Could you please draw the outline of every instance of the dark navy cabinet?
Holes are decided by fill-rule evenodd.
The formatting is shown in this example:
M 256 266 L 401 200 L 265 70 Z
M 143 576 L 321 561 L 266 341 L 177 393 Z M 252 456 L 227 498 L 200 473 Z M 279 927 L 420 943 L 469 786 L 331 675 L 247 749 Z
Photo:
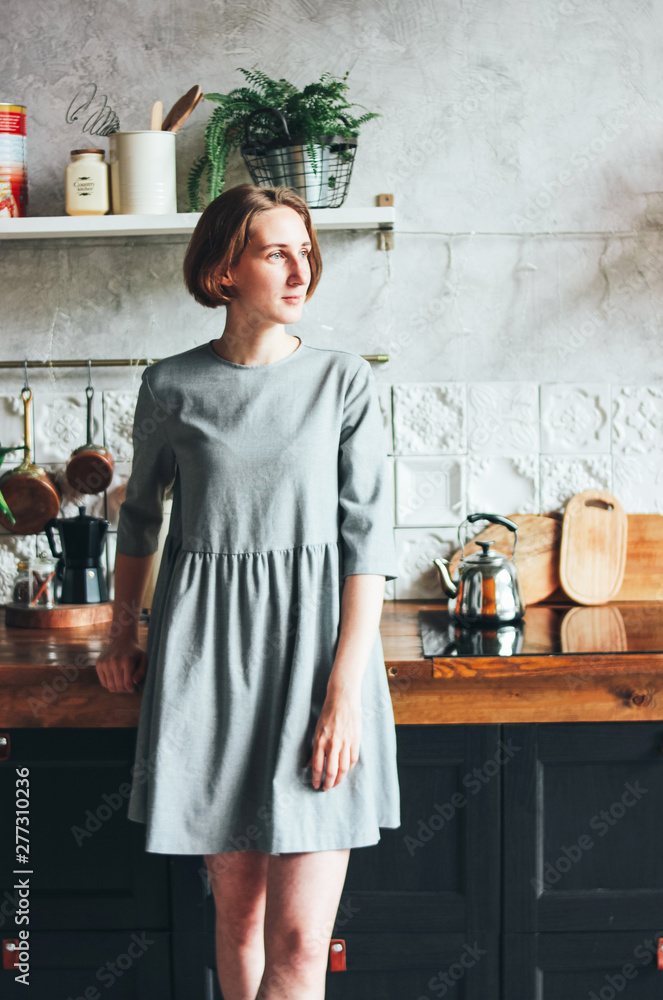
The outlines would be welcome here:
M 663 722 L 503 725 L 504 737 L 523 747 L 504 774 L 503 887 L 504 997 L 544 1000 L 644 998 L 663 995 L 663 970 L 658 971 L 657 946 L 663 934 Z
M 346 972 L 327 972 L 328 1000 L 437 1000 L 555 1000 L 659 997 L 663 988 L 656 952 L 663 930 L 663 723 L 578 723 L 574 724 L 403 726 L 397 728 L 402 824 L 399 830 L 384 830 L 378 845 L 353 850 L 333 935 L 345 942 Z M 219 1000 L 214 947 L 214 907 L 202 857 L 149 855 L 144 851 L 144 827 L 125 818 L 135 743 L 134 729 L 10 729 L 10 758 L 0 763 L 0 930 L 3 943 L 18 938 L 16 880 L 14 869 L 29 867 L 30 994 L 32 1000 L 119 998 L 123 1000 Z M 16 864 L 15 827 L 16 771 L 26 767 L 30 777 L 29 866 Z M 0 970 L 0 996 L 10 998 L 26 995 L 10 970 Z
M 10 757 L 0 764 L 0 931 L 3 943 L 17 938 L 19 929 L 28 929 L 30 962 L 29 987 L 16 983 L 14 970 L 0 969 L 0 995 L 3 999 L 17 997 L 97 1000 L 96 996 L 138 1000 L 152 995 L 171 998 L 171 916 L 167 858 L 143 853 L 144 829 L 126 819 L 126 788 L 132 764 L 136 730 L 10 729 Z M 27 829 L 27 864 L 17 860 L 26 839 L 16 832 L 17 787 L 24 796 L 27 786 L 29 807 Z M 29 924 L 16 923 L 22 893 L 14 887 L 28 880 Z M 17 785 L 17 771 L 27 770 L 29 786 Z

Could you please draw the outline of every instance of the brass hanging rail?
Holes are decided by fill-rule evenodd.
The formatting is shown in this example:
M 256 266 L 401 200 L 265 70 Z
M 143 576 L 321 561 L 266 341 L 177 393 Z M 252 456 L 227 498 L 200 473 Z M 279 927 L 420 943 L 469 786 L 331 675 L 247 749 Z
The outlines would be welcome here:
M 0 361 L 0 368 L 10 369 L 39 368 L 45 369 L 59 367 L 88 367 L 88 363 L 94 367 L 119 367 L 126 366 L 137 367 L 149 365 L 161 360 L 161 358 L 141 358 L 137 359 L 84 359 L 36 361 L 27 360 L 15 361 Z M 371 354 L 360 356 L 370 362 L 386 362 L 390 359 L 388 354 Z

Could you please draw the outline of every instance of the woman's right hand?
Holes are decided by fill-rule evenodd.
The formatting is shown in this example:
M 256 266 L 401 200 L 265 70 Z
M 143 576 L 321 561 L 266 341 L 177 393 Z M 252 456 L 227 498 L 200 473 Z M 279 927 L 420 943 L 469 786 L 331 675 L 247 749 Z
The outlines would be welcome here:
M 96 664 L 96 670 L 102 685 L 113 693 L 135 693 L 139 691 L 147 670 L 147 657 L 146 652 L 135 639 L 127 638 L 114 638 L 103 647 Z

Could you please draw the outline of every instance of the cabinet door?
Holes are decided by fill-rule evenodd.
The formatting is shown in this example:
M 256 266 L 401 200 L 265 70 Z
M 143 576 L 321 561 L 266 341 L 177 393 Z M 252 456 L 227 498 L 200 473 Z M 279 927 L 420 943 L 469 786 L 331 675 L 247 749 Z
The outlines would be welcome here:
M 660 835 L 663 828 L 663 722 L 619 723 L 536 724 L 503 726 L 505 738 L 521 748 L 504 773 L 504 930 L 510 932 L 627 931 L 655 927 L 663 915 L 663 853 L 660 848 Z
M 497 726 L 423 726 L 397 726 L 398 767 L 401 796 L 401 828 L 382 830 L 379 844 L 352 850 L 345 884 L 331 937 L 345 939 L 347 971 L 327 972 L 327 1000 L 420 1000 L 448 995 L 458 1000 L 497 1000 L 499 979 L 500 803 L 501 771 L 510 757 Z M 214 969 L 214 900 L 206 897 L 205 1000 L 217 1000 L 221 997 Z
M 3 932 L 10 936 L 16 903 L 13 870 L 22 866 L 14 862 L 16 783 L 16 769 L 29 768 L 29 847 L 30 889 L 30 930 L 35 931 L 97 930 L 168 931 L 170 927 L 167 856 L 144 853 L 145 827 L 127 819 L 127 787 L 131 780 L 136 734 L 135 729 L 11 729 L 11 756 L 0 764 L 0 842 L 3 846 L 0 873 L 0 895 L 6 904 L 2 908 Z
M 127 931 L 93 931 L 69 930 L 65 932 L 31 931 L 28 987 L 15 979 L 18 971 L 0 969 L 0 996 L 5 1000 L 16 1000 L 27 997 L 31 1000 L 100 1000 L 107 996 L 115 1000 L 145 1000 L 153 997 L 159 1000 L 177 1000 L 171 990 L 169 934 L 157 931 Z M 14 936 L 4 927 L 2 938 Z
M 333 935 L 345 939 L 347 972 L 327 973 L 329 1000 L 371 996 L 397 1000 L 427 996 L 481 997 L 496 996 L 498 969 L 498 937 L 500 869 L 500 774 L 510 757 L 497 726 L 397 726 L 398 765 L 401 796 L 401 828 L 381 830 L 381 841 L 375 846 L 353 849 Z
M 482 932 L 469 936 L 458 934 L 360 934 L 346 937 L 347 953 L 347 972 L 327 972 L 326 1000 L 435 1000 L 444 996 L 458 1000 L 499 1000 L 499 938 Z
M 509 934 L 504 935 L 504 999 L 513 1000 L 611 1000 L 623 996 L 632 1000 L 659 1000 L 663 992 L 663 972 L 657 969 L 656 944 L 663 931 L 660 925 L 658 929 L 613 933 L 579 932 L 575 933 Z
M 336 928 L 342 937 L 346 933 L 405 932 L 410 933 L 496 931 L 499 905 L 500 777 L 507 756 L 498 726 L 447 725 L 443 726 L 397 726 L 398 769 L 401 798 L 401 826 L 397 829 L 382 829 L 379 844 L 352 850 Z

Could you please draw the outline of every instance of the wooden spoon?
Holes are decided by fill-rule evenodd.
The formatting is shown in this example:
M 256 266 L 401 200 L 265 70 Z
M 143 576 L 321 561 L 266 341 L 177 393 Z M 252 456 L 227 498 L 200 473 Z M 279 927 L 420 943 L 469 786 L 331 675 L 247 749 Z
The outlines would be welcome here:
M 162 130 L 177 132 L 190 115 L 203 96 L 200 86 L 196 85 L 190 89 L 187 93 L 177 100 L 166 116 L 162 126 Z
M 158 100 L 152 105 L 150 130 L 162 130 L 163 105 L 162 101 Z

